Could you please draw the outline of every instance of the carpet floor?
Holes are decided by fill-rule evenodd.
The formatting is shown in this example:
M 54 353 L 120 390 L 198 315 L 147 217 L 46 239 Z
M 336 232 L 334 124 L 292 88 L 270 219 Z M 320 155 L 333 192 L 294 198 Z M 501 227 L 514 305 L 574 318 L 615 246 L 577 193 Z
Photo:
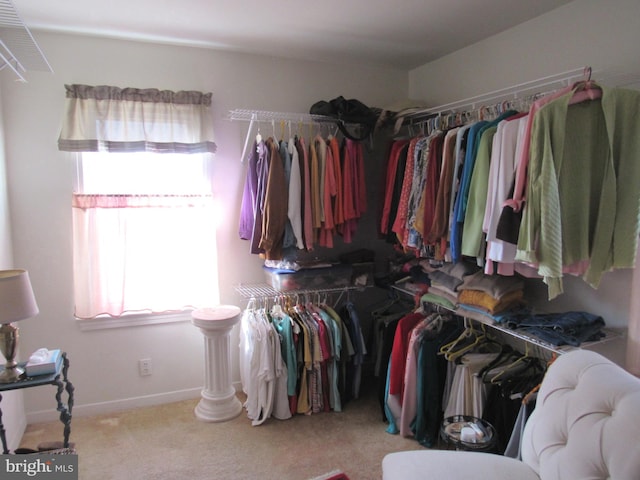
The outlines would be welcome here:
M 218 480 L 247 479 L 309 480 L 336 471 L 344 472 L 350 480 L 373 480 L 382 478 L 381 461 L 385 454 L 396 451 L 424 449 L 414 440 L 387 433 L 375 393 L 371 391 L 347 403 L 343 412 L 320 413 L 307 416 L 298 415 L 288 420 L 269 419 L 261 426 L 252 426 L 244 411 L 235 419 L 218 423 L 202 422 L 194 416 L 194 409 L 200 399 L 190 400 L 96 416 L 77 416 L 73 418 L 70 441 L 75 444 L 79 463 L 79 479 L 84 480 L 136 479 L 171 480 L 187 479 L 191 480 L 210 479 Z M 36 448 L 39 443 L 59 440 L 62 434 L 62 425 L 58 422 L 28 425 L 20 447 Z

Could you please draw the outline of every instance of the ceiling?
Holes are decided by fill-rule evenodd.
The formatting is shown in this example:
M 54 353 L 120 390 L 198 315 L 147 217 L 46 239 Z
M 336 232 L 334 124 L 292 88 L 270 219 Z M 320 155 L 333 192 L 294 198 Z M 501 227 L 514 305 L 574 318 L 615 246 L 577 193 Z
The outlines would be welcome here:
M 44 30 L 207 47 L 309 60 L 385 65 L 408 70 L 429 62 L 570 2 L 565 0 L 323 0 L 316 2 L 293 0 L 76 0 L 13 0 L 17 12 L 38 42 L 37 30 Z M 46 44 L 40 45 L 46 56 Z

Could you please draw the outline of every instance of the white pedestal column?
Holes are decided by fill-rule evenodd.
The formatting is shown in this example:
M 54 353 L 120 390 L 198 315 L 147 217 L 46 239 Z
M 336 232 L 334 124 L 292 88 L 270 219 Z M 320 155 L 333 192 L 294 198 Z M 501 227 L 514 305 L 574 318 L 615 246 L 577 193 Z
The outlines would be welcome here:
M 192 323 L 202 331 L 205 337 L 205 386 L 201 393 L 202 397 L 195 409 L 195 415 L 199 420 L 212 422 L 220 422 L 232 419 L 239 415 L 242 409 L 242 405 L 236 394 L 231 381 L 230 332 L 233 326 L 239 321 L 241 312 L 239 307 L 230 305 L 222 305 L 214 307 L 198 309 L 192 312 Z

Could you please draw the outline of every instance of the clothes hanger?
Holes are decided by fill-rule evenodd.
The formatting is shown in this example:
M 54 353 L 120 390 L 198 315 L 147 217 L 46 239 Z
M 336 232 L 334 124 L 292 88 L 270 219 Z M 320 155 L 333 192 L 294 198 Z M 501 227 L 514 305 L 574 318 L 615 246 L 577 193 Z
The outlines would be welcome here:
M 389 291 L 389 298 L 380 301 L 378 306 L 378 302 L 375 303 L 368 308 L 371 308 L 370 312 L 373 317 L 379 317 L 386 314 L 389 308 L 400 302 L 399 294 L 394 290 Z
M 433 313 L 426 317 L 424 321 L 428 329 L 432 331 L 440 332 L 444 323 L 446 319 L 444 315 L 440 313 Z
M 529 366 L 531 358 L 529 352 L 529 342 L 525 342 L 525 353 L 518 358 L 513 362 L 507 365 L 494 376 L 491 378 L 490 383 L 495 384 L 500 382 L 500 381 L 512 376 L 512 375 L 520 372 Z
M 591 78 L 592 72 L 591 67 L 585 67 L 583 74 L 584 79 L 573 84 L 572 86 L 574 93 L 569 102 L 570 105 L 583 102 L 589 100 L 594 100 L 602 97 L 602 90 L 600 86 L 595 83 Z
M 503 344 L 502 344 L 490 336 L 486 330 L 483 323 L 484 337 L 478 342 L 474 348 L 474 352 L 479 353 L 484 353 L 501 354 L 503 349 Z
M 281 294 L 274 298 L 274 304 L 271 310 L 271 316 L 281 319 L 287 315 L 289 304 L 289 296 Z
M 504 354 L 499 355 L 494 361 L 487 365 L 479 372 L 478 376 L 482 378 L 483 382 L 490 384 L 494 377 L 508 366 L 513 364 L 516 361 L 523 355 L 506 344 L 503 350 Z
M 247 310 L 254 310 L 256 305 L 256 299 L 255 297 L 251 297 L 248 302 L 247 305 Z
M 463 354 L 465 353 L 475 346 L 482 336 L 482 333 L 476 331 L 472 321 L 456 339 L 449 343 L 444 345 L 440 348 L 439 353 L 445 356 L 448 361 L 453 361 Z
M 498 366 L 507 362 L 511 357 L 514 353 L 513 349 L 510 345 L 506 344 L 501 344 L 501 351 L 499 355 L 493 360 L 486 365 L 478 372 L 477 376 L 484 379 L 485 373 L 493 369 Z
M 473 327 L 470 323 L 460 334 L 457 338 L 452 341 L 441 346 L 438 352 L 441 355 L 445 355 L 450 349 L 454 347 L 459 343 L 468 338 L 472 333 Z
M 570 105 L 583 102 L 585 101 L 598 99 L 602 97 L 602 92 L 601 87 L 592 81 L 589 81 L 577 86 L 578 88 L 572 97 L 569 103 Z
M 527 404 L 535 397 L 541 386 L 541 382 L 534 387 L 523 397 L 522 402 L 522 403 L 526 405 Z M 546 366 L 546 370 L 557 358 L 557 353 L 553 352 L 551 357 L 547 363 Z
M 461 346 L 457 345 L 445 354 L 445 358 L 450 361 L 455 361 L 465 354 L 474 351 L 479 351 L 484 349 L 484 347 L 490 345 L 495 346 L 497 345 L 501 347 L 498 343 L 491 339 L 487 333 L 485 324 L 481 323 L 481 331 L 475 330 L 470 338 L 470 343 Z M 455 351 L 456 347 L 461 347 Z M 488 353 L 490 352 L 480 352 L 483 353 Z M 492 351 L 491 353 L 497 353 Z
M 486 334 L 476 334 L 475 338 L 470 343 L 463 346 L 456 350 L 454 349 L 449 350 L 445 355 L 445 359 L 449 361 L 454 362 L 465 354 L 470 352 L 477 348 L 480 344 L 486 340 Z

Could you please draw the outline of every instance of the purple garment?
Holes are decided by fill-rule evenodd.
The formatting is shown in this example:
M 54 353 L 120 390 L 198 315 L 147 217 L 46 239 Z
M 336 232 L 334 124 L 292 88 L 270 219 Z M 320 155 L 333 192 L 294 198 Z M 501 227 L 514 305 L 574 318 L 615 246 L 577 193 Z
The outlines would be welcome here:
M 258 185 L 258 179 L 257 164 L 258 160 L 257 147 L 257 143 L 254 141 L 252 152 L 249 158 L 249 164 L 247 170 L 244 187 L 240 213 L 239 230 L 239 237 L 244 240 L 251 240 L 254 226 L 256 205 L 256 201 Z
M 262 235 L 262 226 L 264 207 L 265 195 L 269 168 L 270 152 L 265 143 L 262 141 L 257 144 L 256 149 L 257 163 L 256 161 L 257 181 L 257 187 L 254 212 L 255 216 L 251 240 L 251 246 L 250 253 L 255 254 L 265 253 L 259 246 Z

